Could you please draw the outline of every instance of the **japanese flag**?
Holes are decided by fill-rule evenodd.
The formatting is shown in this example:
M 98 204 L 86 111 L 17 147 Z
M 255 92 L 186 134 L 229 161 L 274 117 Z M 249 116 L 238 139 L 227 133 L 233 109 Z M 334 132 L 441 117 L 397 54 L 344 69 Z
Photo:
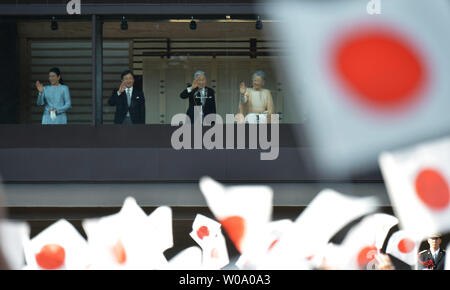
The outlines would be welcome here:
M 79 233 L 72 224 L 65 220 L 61 219 L 48 227 L 32 239 L 24 242 L 24 247 L 27 269 L 34 269 L 55 270 L 60 269 L 83 270 L 89 265 L 90 260 L 87 242 Z
M 202 247 L 215 238 L 221 233 L 221 224 L 218 222 L 201 214 L 197 214 L 194 220 L 192 227 L 192 231 L 190 235 L 197 243 L 201 247 Z
M 112 215 L 95 219 L 88 219 L 83 221 L 82 225 L 88 237 L 88 241 L 93 261 L 90 269 L 157 269 L 166 265 L 167 261 L 162 253 L 163 249 L 167 247 L 170 241 L 165 234 L 163 239 L 168 243 L 162 243 L 159 234 L 162 231 L 155 231 L 155 225 L 151 223 L 154 217 L 148 217 L 144 211 L 139 207 L 134 198 L 127 197 L 119 213 Z
M 314 268 L 325 269 L 357 270 L 366 269 L 372 269 L 375 265 L 375 256 L 379 251 L 383 244 L 389 231 L 399 221 L 393 216 L 379 213 L 375 213 L 365 217 L 350 229 L 342 243 L 340 244 L 329 243 L 316 250 L 315 254 L 308 258 Z
M 287 55 L 283 58 L 289 83 L 293 91 L 302 95 L 299 111 L 305 107 L 308 112 L 307 131 L 319 167 L 324 173 L 338 176 L 375 168 L 378 155 L 383 150 L 389 150 L 428 138 L 434 138 L 450 131 L 450 97 L 450 15 L 449 3 L 445 0 L 426 1 L 420 0 L 405 0 L 383 1 L 380 14 L 371 15 L 367 10 L 367 1 L 356 0 L 336 1 L 281 1 L 268 1 L 266 12 L 281 21 L 274 33 L 286 42 Z
M 221 231 L 221 224 L 216 221 L 201 214 L 197 214 L 192 225 L 192 231 L 190 235 L 202 249 L 203 255 L 203 264 L 205 268 L 212 269 L 220 269 L 230 263 L 225 239 Z
M 346 236 L 341 246 L 346 253 L 346 259 L 341 260 L 346 263 L 342 264 L 343 269 L 373 269 L 375 265 L 375 255 L 379 254 L 388 233 L 391 228 L 399 222 L 396 217 L 389 215 L 380 213 L 376 213 L 363 218 L 359 223 L 352 228 Z
M 213 213 L 216 219 L 220 222 L 239 252 L 243 253 L 254 250 L 255 246 L 259 244 L 258 239 L 266 224 L 271 220 L 272 208 L 272 201 L 273 193 L 271 188 L 264 186 L 236 186 L 224 187 L 219 183 L 208 177 L 205 177 L 200 180 L 200 188 L 204 196 L 209 207 Z
M 438 232 L 446 232 L 450 230 L 450 139 L 449 137 L 430 142 L 424 143 L 395 152 L 385 152 L 380 155 L 380 165 L 389 196 L 393 205 L 393 208 L 399 218 L 402 228 L 415 236 L 419 238 L 424 238 L 431 234 Z
M 386 249 L 386 253 L 389 254 L 410 265 L 413 266 L 417 264 L 417 255 L 421 241 L 421 240 L 414 237 L 410 234 L 405 231 L 401 230 L 394 233 L 390 238 Z
M 342 244 L 340 245 L 342 256 L 339 267 L 340 269 L 353 270 L 370 270 L 375 268 L 375 255 L 380 253 L 379 249 L 376 245 L 376 240 L 375 229 L 367 226 L 365 223 L 361 223 L 352 228 L 351 230 L 347 235 Z

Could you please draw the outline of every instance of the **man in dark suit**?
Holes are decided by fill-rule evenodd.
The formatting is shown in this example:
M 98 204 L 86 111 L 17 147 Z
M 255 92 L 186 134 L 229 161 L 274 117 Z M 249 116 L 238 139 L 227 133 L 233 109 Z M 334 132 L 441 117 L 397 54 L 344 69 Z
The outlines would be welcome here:
M 181 91 L 180 97 L 183 99 L 189 99 L 189 106 L 186 114 L 189 116 L 191 123 L 195 120 L 202 120 L 209 114 L 216 114 L 215 93 L 213 89 L 206 86 L 207 82 L 205 72 L 201 71 L 197 71 L 194 75 L 194 79 L 193 84 L 182 92 Z M 200 115 L 195 116 L 194 111 L 195 113 L 194 106 L 200 106 L 198 111 Z
M 129 70 L 122 72 L 121 77 L 122 82 L 119 90 L 115 89 L 112 94 L 107 103 L 112 106 L 116 106 L 115 116 L 114 121 L 115 124 L 145 124 L 145 98 L 143 92 L 133 87 L 135 78 L 133 73 Z
M 445 250 L 441 249 L 440 245 L 442 241 L 441 239 L 441 235 L 437 234 L 428 237 L 428 243 L 431 247 L 427 250 L 421 251 L 419 254 L 419 269 L 442 270 L 444 270 L 445 256 Z

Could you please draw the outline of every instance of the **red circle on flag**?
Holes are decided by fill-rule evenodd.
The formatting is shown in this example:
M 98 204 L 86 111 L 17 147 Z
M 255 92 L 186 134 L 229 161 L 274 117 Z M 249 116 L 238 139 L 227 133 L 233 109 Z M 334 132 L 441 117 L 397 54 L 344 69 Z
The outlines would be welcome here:
M 402 253 L 406 254 L 410 252 L 414 249 L 415 245 L 415 242 L 408 238 L 404 238 L 400 240 L 398 244 L 398 250 Z
M 390 31 L 378 29 L 371 29 L 367 30 L 360 30 L 340 38 L 334 57 L 334 65 L 339 79 L 355 92 L 351 95 L 359 102 L 373 109 L 382 110 L 403 109 L 417 100 L 419 90 L 423 88 L 426 78 L 426 70 L 423 58 L 406 40 Z
M 415 183 L 415 187 L 416 193 L 419 198 L 425 205 L 434 210 L 441 210 L 445 209 L 448 205 L 450 201 L 450 193 L 449 186 L 445 179 L 437 170 L 428 168 L 420 171 L 416 178 Z
M 197 231 L 197 236 L 201 239 L 202 239 L 206 236 L 209 236 L 209 230 L 207 226 L 201 226 Z
M 238 216 L 231 216 L 220 220 L 220 222 L 223 226 L 227 233 L 239 252 L 242 253 L 241 245 L 245 230 L 245 221 L 242 217 Z
M 357 261 L 359 268 L 364 269 L 369 262 L 372 261 L 377 253 L 377 248 L 374 246 L 366 246 L 360 250 L 357 256 Z
M 127 258 L 125 249 L 121 240 L 118 240 L 116 244 L 114 245 L 112 249 L 114 257 L 117 263 L 122 264 L 124 264 L 125 263 Z
M 44 269 L 51 270 L 60 268 L 63 264 L 65 260 L 65 251 L 63 247 L 57 244 L 46 244 L 41 248 L 40 252 L 35 255 L 36 262 L 40 267 Z

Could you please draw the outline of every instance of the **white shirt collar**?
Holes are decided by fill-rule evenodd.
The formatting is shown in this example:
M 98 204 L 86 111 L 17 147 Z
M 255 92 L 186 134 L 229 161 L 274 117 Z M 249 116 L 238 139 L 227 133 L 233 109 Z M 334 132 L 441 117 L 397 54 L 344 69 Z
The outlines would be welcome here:
M 440 248 L 437 249 L 436 252 L 432 252 L 434 251 L 430 248 L 430 252 L 432 253 L 433 257 L 437 256 L 439 254 Z

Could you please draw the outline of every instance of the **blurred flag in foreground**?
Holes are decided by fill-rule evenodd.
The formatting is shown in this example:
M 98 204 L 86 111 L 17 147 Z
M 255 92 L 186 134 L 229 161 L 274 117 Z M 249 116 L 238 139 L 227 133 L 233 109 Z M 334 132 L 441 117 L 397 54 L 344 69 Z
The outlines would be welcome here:
M 294 230 L 290 241 L 291 247 L 298 247 L 304 258 L 312 257 L 318 250 L 327 245 L 329 241 L 336 233 L 353 220 L 372 212 L 376 210 L 376 199 L 369 197 L 362 198 L 346 196 L 340 193 L 330 189 L 326 189 L 321 191 L 295 221 Z M 283 244 L 284 240 L 280 240 L 280 246 Z
M 150 226 L 147 231 L 151 231 L 153 236 L 153 240 L 156 241 L 155 245 L 158 251 L 163 252 L 168 249 L 173 247 L 173 243 L 172 216 L 172 209 L 167 206 L 160 206 L 153 211 L 148 217 L 148 219 Z
M 88 251 L 88 246 L 85 239 L 79 233 L 72 224 L 62 218 L 48 227 L 32 239 L 25 241 L 24 246 L 25 256 L 27 265 L 27 269 L 36 269 L 53 270 L 60 269 L 81 270 L 85 269 L 89 265 L 90 259 Z
M 13 270 L 18 270 L 24 267 L 25 260 L 23 248 L 24 243 L 29 240 L 30 230 L 28 223 L 24 222 L 19 222 L 5 219 L 0 221 L 0 244 L 3 249 L 0 249 L 5 257 L 9 267 Z
M 315 263 L 311 263 L 328 244 L 329 240 L 345 226 L 352 221 L 360 217 L 372 212 L 376 209 L 376 200 L 373 198 L 362 198 L 346 196 L 331 189 L 325 189 L 318 194 L 291 226 L 286 228 L 276 243 L 271 245 L 271 249 L 267 259 L 258 267 L 269 269 L 302 269 L 310 267 L 314 267 Z
M 374 269 L 375 263 L 375 255 L 379 254 L 388 233 L 391 228 L 399 222 L 396 217 L 389 215 L 380 213 L 376 213 L 368 216 L 363 219 L 349 231 L 341 245 L 345 255 L 343 255 L 342 263 L 340 266 L 341 269 Z
M 92 269 L 158 269 L 168 264 L 162 252 L 173 244 L 170 223 L 167 219 L 172 217 L 169 209 L 160 209 L 149 216 L 139 207 L 134 198 L 127 197 L 119 213 L 104 217 L 93 219 L 84 220 L 82 225 L 87 235 L 92 258 Z
M 303 95 L 299 108 L 306 107 L 310 118 L 306 124 L 309 136 L 319 167 L 323 172 L 335 175 L 358 173 L 362 170 L 375 169 L 378 155 L 383 150 L 389 150 L 421 140 L 437 137 L 450 132 L 450 97 L 450 17 L 449 3 L 445 0 L 426 1 L 420 0 L 405 0 L 383 1 L 381 13 L 372 15 L 367 12 L 367 1 L 356 0 L 336 1 L 317 1 L 313 0 L 291 1 L 266 1 L 266 13 L 281 21 L 275 35 L 284 41 L 288 53 L 284 60 L 289 83 L 295 93 Z
M 421 144 L 395 152 L 385 152 L 381 154 L 379 159 L 380 165 L 386 186 L 395 211 L 400 221 L 402 228 L 418 238 L 424 238 L 434 233 L 439 232 L 444 233 L 450 231 L 450 137 L 438 140 Z
M 273 193 L 271 187 L 261 186 L 235 186 L 225 187 L 209 177 L 203 177 L 200 181 L 200 188 L 210 209 L 216 218 L 222 225 L 228 235 L 240 253 L 255 251 L 255 247 L 260 245 L 259 238 L 267 223 L 270 222 L 272 213 L 272 203 Z
M 411 235 L 405 231 L 401 230 L 394 233 L 390 238 L 386 249 L 386 253 L 391 255 L 408 264 L 411 266 L 415 266 L 417 263 L 417 256 L 421 240 L 415 238 Z
M 302 269 L 307 268 L 308 265 L 301 260 L 301 264 L 292 263 L 294 260 L 285 260 L 283 264 L 281 265 L 277 255 L 273 255 L 273 248 L 277 245 L 284 235 L 289 233 L 293 228 L 293 221 L 288 219 L 273 221 L 267 224 L 261 232 L 258 240 L 258 244 L 254 245 L 255 250 L 241 255 L 236 264 L 237 267 L 241 269 L 255 269 L 259 270 L 268 269 L 291 268 Z M 294 251 L 297 249 L 292 249 L 290 250 Z
M 225 239 L 220 228 L 221 224 L 214 220 L 200 214 L 197 214 L 192 227 L 193 229 L 190 235 L 202 249 L 203 255 L 203 267 L 210 269 L 220 269 L 229 264 L 229 259 Z

